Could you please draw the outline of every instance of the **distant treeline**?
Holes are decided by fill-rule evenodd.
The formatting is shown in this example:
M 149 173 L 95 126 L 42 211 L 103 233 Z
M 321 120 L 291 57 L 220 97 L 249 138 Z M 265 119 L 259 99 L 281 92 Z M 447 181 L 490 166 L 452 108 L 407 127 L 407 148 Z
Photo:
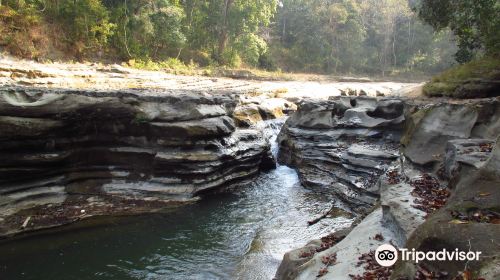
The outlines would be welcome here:
M 495 47 L 496 43 L 485 40 L 498 30 L 498 16 L 485 14 L 488 8 L 494 13 L 499 11 L 495 0 L 462 0 L 456 1 L 412 0 L 177 0 L 0 0 L 0 46 L 16 55 L 33 58 L 58 58 L 126 60 L 131 59 L 161 61 L 170 59 L 201 66 L 225 65 L 231 67 L 246 66 L 274 70 L 326 73 L 357 73 L 380 74 L 411 71 L 430 72 L 440 71 L 454 62 L 456 53 L 459 61 L 469 60 L 476 54 Z M 474 19 L 465 20 L 453 17 L 454 4 L 463 3 L 478 3 L 482 8 L 472 7 L 472 13 L 480 13 L 477 18 L 487 18 L 492 23 L 474 25 Z M 471 7 L 457 7 L 456 15 L 461 15 Z M 433 25 L 425 24 L 418 18 L 422 18 Z M 448 27 L 458 36 L 456 40 Z M 457 41 L 460 48 L 457 53 Z

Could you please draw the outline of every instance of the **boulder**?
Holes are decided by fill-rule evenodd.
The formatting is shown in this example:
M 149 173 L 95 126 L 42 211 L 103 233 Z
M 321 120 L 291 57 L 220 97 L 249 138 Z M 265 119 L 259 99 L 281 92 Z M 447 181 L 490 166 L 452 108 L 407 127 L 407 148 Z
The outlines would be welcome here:
M 413 131 L 409 131 L 405 136 L 404 140 L 407 144 L 404 150 L 405 156 L 409 158 L 412 162 L 423 165 L 441 160 L 444 155 L 446 144 L 449 140 L 457 138 L 468 138 L 475 123 L 478 116 L 476 111 L 469 107 L 450 104 L 444 104 L 420 110 L 413 114 L 410 121 L 414 126 Z
M 270 97 L 264 94 L 251 92 L 244 95 L 239 98 L 240 101 L 234 112 L 233 116 L 236 121 L 238 126 L 246 127 L 257 124 L 260 121 L 281 118 L 297 110 L 297 106 L 293 103 L 281 98 Z
M 421 165 L 434 164 L 443 160 L 447 144 L 449 140 L 458 139 L 464 139 L 472 137 L 494 140 L 500 131 L 498 131 L 500 125 L 499 120 L 498 106 L 500 106 L 500 102 L 498 99 L 475 100 L 465 104 L 440 103 L 421 106 L 412 111 L 408 111 L 405 127 L 405 132 L 403 136 L 402 141 L 405 156 L 415 163 Z
M 254 104 L 247 104 L 249 105 L 244 105 L 236 107 L 235 112 L 234 110 L 233 116 L 236 121 L 237 125 L 243 127 L 248 127 L 255 124 L 260 121 L 262 121 L 262 117 L 260 113 L 258 105 Z
M 491 79 L 492 80 L 486 79 L 482 79 L 471 79 L 464 82 L 457 86 L 452 95 L 456 98 L 476 98 L 495 97 L 500 96 L 500 81 Z
M 259 109 L 262 117 L 265 120 L 280 118 L 289 113 L 296 111 L 297 107 L 296 105 L 284 99 L 280 98 L 267 98 L 262 101 L 259 105 Z
M 490 159 L 487 161 L 482 169 L 482 173 L 481 174 L 491 179 L 492 180 L 496 180 L 500 178 L 500 135 L 499 135 L 493 147 L 492 153 Z

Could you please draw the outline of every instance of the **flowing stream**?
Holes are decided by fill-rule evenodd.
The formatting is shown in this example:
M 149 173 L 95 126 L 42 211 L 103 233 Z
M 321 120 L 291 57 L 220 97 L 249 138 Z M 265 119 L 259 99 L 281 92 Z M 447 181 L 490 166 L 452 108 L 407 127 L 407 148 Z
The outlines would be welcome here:
M 285 252 L 304 245 L 309 240 L 323 236 L 336 229 L 347 226 L 353 221 L 342 216 L 325 219 L 308 228 L 307 221 L 321 215 L 329 203 L 328 197 L 301 187 L 296 171 L 285 166 L 279 166 L 276 170 L 262 174 L 250 184 L 231 194 L 219 194 L 207 197 L 196 203 L 182 207 L 166 213 L 112 219 L 113 223 L 97 226 L 35 236 L 0 244 L 0 279 L 65 279 L 252 279 L 272 279 Z M 262 123 L 266 135 L 271 141 L 274 155 L 278 149 L 276 138 L 284 120 L 274 120 Z

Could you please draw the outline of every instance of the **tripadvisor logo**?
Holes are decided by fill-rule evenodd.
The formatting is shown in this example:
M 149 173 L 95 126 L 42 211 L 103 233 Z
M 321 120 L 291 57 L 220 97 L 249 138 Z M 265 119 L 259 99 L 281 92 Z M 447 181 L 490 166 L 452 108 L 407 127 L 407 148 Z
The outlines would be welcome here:
M 375 252 L 375 259 L 379 265 L 386 267 L 394 265 L 400 256 L 402 261 L 413 261 L 417 263 L 424 260 L 431 261 L 478 261 L 479 257 L 482 252 L 477 251 L 475 252 L 471 251 L 465 252 L 457 249 L 450 251 L 443 249 L 439 251 L 430 251 L 426 252 L 418 251 L 414 249 L 410 250 L 403 248 L 399 249 L 399 254 L 397 249 L 393 246 L 389 244 L 380 245 Z
M 395 264 L 398 258 L 398 254 L 397 249 L 393 246 L 389 244 L 383 244 L 377 248 L 375 254 L 375 258 L 378 264 L 385 267 L 391 266 Z

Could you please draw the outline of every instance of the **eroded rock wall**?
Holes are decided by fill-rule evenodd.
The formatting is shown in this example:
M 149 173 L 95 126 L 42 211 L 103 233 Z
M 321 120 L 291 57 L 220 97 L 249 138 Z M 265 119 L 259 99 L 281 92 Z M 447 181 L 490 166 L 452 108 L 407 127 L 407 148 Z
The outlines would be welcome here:
M 159 209 L 172 202 L 190 201 L 201 193 L 232 186 L 257 174 L 263 161 L 267 169 L 272 161 L 269 144 L 258 129 L 239 129 L 234 126 L 233 113 L 236 103 L 230 96 L 192 92 L 183 94 L 134 92 L 130 91 L 113 92 L 5 88 L 0 90 L 0 235 L 26 230 L 54 226 L 93 215 L 142 212 Z
M 317 276 L 323 279 L 381 279 L 425 279 L 429 275 L 440 275 L 441 279 L 466 279 L 471 275 L 476 279 L 496 279 L 500 278 L 499 257 L 500 229 L 498 225 L 500 216 L 500 203 L 498 188 L 500 175 L 499 98 L 493 98 L 456 103 L 450 102 L 423 103 L 417 100 L 404 100 L 404 115 L 402 145 L 404 157 L 392 161 L 391 166 L 379 176 L 374 192 L 380 197 L 372 211 L 360 221 L 355 222 L 346 235 L 345 230 L 330 235 L 327 240 L 314 240 L 304 247 L 288 252 L 285 256 L 276 275 L 276 279 L 310 279 Z M 322 185 L 336 193 L 343 192 L 344 188 L 338 188 L 338 183 L 329 184 L 335 169 L 340 169 L 337 164 L 324 164 L 324 147 L 331 147 L 338 139 L 317 137 L 312 135 L 308 138 L 299 138 L 285 130 L 288 135 L 282 136 L 284 148 L 297 151 L 297 156 L 279 157 L 284 161 L 293 164 L 307 181 L 307 170 L 324 168 L 328 171 L 316 178 L 329 183 Z M 373 252 L 378 246 L 387 243 L 400 247 L 425 251 L 439 251 L 443 249 L 467 251 L 481 251 L 483 254 L 479 261 L 422 262 L 418 266 L 413 262 L 399 262 L 393 267 L 385 268 L 375 263 Z M 299 108 L 297 118 L 303 121 L 293 127 L 317 127 L 315 131 L 324 135 L 344 133 L 345 128 L 336 126 L 339 122 L 334 112 L 330 116 L 327 110 L 316 110 L 306 106 Z M 349 160 L 349 154 L 344 152 L 340 159 L 345 162 Z M 356 139 L 367 141 L 365 136 L 358 135 Z M 315 159 L 306 156 L 315 153 Z M 331 101 L 328 106 L 337 102 Z
M 399 140 L 404 119 L 404 105 L 402 101 L 394 99 L 357 98 L 341 97 L 326 101 L 314 101 L 303 103 L 295 114 L 288 119 L 278 138 L 280 146 L 279 162 L 296 168 L 302 184 L 306 187 L 324 189 L 335 193 L 341 206 L 356 210 L 368 209 L 375 203 L 378 197 L 378 186 L 376 182 L 378 178 L 399 155 Z

